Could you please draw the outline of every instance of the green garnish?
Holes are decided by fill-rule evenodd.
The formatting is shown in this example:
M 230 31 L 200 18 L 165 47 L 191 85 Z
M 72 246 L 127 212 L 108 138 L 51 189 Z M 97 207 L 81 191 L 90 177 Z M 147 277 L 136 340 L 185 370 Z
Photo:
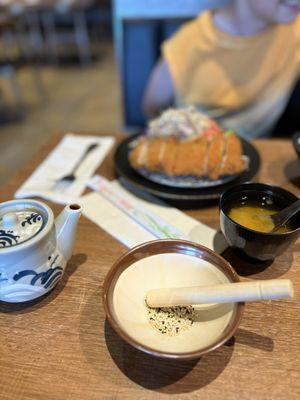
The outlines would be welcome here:
M 225 137 L 226 136 L 235 135 L 235 132 L 232 130 L 228 130 L 224 132 Z

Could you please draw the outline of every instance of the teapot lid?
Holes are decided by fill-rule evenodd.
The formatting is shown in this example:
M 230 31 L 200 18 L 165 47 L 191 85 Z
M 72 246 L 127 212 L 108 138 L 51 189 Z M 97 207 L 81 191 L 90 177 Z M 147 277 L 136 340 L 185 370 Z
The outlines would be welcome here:
M 27 241 L 37 235 L 43 228 L 48 220 L 48 216 L 44 209 L 40 207 L 40 203 L 35 201 L 23 201 L 17 200 L 0 204 L 0 249 L 16 246 Z

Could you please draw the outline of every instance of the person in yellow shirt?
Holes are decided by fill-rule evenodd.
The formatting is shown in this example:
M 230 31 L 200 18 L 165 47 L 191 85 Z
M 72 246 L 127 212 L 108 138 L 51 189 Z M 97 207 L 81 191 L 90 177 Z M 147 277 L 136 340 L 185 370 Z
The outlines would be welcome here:
M 201 14 L 194 20 L 186 24 L 172 37 L 162 44 L 162 57 L 158 62 L 151 75 L 144 94 L 143 107 L 146 115 L 151 118 L 170 105 L 183 106 L 192 105 L 216 120 L 226 129 L 233 129 L 241 136 L 251 138 L 269 135 L 284 110 L 299 76 L 300 64 L 300 18 L 297 18 L 300 8 L 300 0 L 233 0 L 224 6 Z

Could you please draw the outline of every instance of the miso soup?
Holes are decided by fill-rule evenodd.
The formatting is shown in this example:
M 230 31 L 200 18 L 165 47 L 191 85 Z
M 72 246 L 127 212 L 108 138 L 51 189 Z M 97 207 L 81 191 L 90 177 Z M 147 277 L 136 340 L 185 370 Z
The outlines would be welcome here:
M 240 196 L 232 197 L 227 200 L 225 207 L 227 215 L 235 222 L 243 226 L 256 231 L 266 233 L 271 232 L 274 227 L 274 224 L 270 216 L 277 213 L 288 205 L 280 202 L 280 200 L 264 194 L 259 194 L 256 192 L 248 192 Z M 276 231 L 275 233 L 284 233 L 293 230 L 293 228 L 289 223 Z

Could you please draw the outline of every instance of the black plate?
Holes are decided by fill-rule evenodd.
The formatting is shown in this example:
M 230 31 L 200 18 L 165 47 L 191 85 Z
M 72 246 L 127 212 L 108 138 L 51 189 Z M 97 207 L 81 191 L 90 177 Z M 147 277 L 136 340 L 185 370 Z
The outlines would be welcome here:
M 140 169 L 142 170 L 136 171 L 138 172 L 147 179 L 151 181 L 159 184 L 165 186 L 169 186 L 175 188 L 179 188 L 190 189 L 194 188 L 195 189 L 213 187 L 219 186 L 231 181 L 235 180 L 240 174 L 232 175 L 228 176 L 221 176 L 220 179 L 216 180 L 205 179 L 197 178 L 189 176 L 179 177 L 169 177 L 165 174 L 152 172 Z
M 135 140 L 140 134 L 127 137 L 117 148 L 114 157 L 114 164 L 116 172 L 127 181 L 135 187 L 145 191 L 153 195 L 163 199 L 169 202 L 177 202 L 191 204 L 195 202 L 199 205 L 205 203 L 218 200 L 225 189 L 226 190 L 231 187 L 251 180 L 256 174 L 260 166 L 260 157 L 255 147 L 247 141 L 241 138 L 243 149 L 243 154 L 249 157 L 249 165 L 248 170 L 245 171 L 233 181 L 214 187 L 192 189 L 190 188 L 179 188 L 162 185 L 149 180 L 144 177 L 134 170 L 129 164 L 128 155 L 130 151 L 130 143 Z

